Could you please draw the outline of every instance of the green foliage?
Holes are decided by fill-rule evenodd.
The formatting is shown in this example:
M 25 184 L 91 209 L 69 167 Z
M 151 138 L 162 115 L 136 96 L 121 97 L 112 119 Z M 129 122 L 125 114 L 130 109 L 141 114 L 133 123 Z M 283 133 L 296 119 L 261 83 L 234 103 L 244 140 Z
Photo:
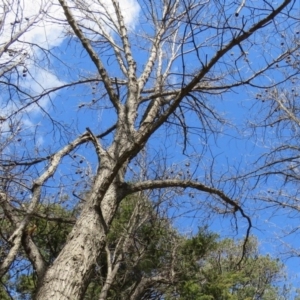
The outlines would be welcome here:
M 165 280 L 161 282 L 152 281 L 145 289 L 141 295 L 141 299 L 158 299 L 199 300 L 251 300 L 256 299 L 267 300 L 280 299 L 280 290 L 276 285 L 277 280 L 282 280 L 282 264 L 268 256 L 259 255 L 256 239 L 251 238 L 246 247 L 245 259 L 238 265 L 241 257 L 243 241 L 237 242 L 231 239 L 220 239 L 218 235 L 209 231 L 208 228 L 200 228 L 194 236 L 188 237 L 179 234 L 171 225 L 168 220 L 159 215 L 153 208 L 150 201 L 136 196 L 132 196 L 121 203 L 107 238 L 107 250 L 113 258 L 118 256 L 121 260 L 118 271 L 108 292 L 107 299 L 114 300 L 127 299 L 139 283 L 144 279 L 152 279 L 159 275 L 164 276 Z M 57 205 L 52 205 L 41 208 L 42 213 L 47 216 L 48 220 L 41 218 L 34 218 L 33 223 L 38 227 L 32 236 L 46 261 L 50 264 L 57 256 L 64 244 L 71 229 L 71 225 L 59 219 L 71 219 L 74 214 Z M 98 264 L 91 277 L 91 282 L 85 294 L 85 300 L 94 300 L 98 298 L 108 273 L 107 251 L 98 258 Z M 13 280 L 6 278 L 5 282 L 9 289 L 20 295 L 20 299 L 31 299 L 36 288 L 35 273 L 30 268 L 27 274 L 23 273 Z M 0 299 L 9 299 L 3 287 L 0 291 Z M 19 260 L 27 260 L 22 252 Z M 14 282 L 15 288 L 11 287 Z
M 171 257 L 172 243 L 177 242 L 179 236 L 177 232 L 172 229 L 168 221 L 157 214 L 153 209 L 149 200 L 135 196 L 124 199 L 119 208 L 116 217 L 112 223 L 110 232 L 108 235 L 108 248 L 113 252 L 119 253 L 116 249 L 116 245 L 122 241 L 125 243 L 126 238 L 129 237 L 129 241 L 125 253 L 122 254 L 122 262 L 118 274 L 109 292 L 109 299 L 125 299 L 129 296 L 132 286 L 143 278 L 149 278 L 155 274 L 159 274 L 164 267 L 170 263 Z M 103 269 L 96 271 L 96 276 L 103 281 L 106 275 Z M 105 254 L 99 258 L 99 265 L 103 266 L 107 266 L 106 259 L 108 259 Z M 93 283 L 92 288 L 97 287 Z M 85 298 L 89 300 L 94 298 Z
M 49 206 L 43 206 L 39 209 L 43 214 L 47 216 L 47 219 L 40 218 L 36 218 L 32 221 L 37 225 L 37 230 L 34 235 L 34 240 L 37 245 L 41 251 L 44 258 L 49 264 L 56 258 L 66 241 L 68 235 L 72 227 L 71 224 L 64 222 L 60 222 L 59 219 L 67 219 L 71 220 L 73 216 L 73 212 L 65 209 L 57 204 L 54 204 Z M 58 221 L 49 221 L 49 218 L 54 218 Z
M 242 251 L 242 241 L 237 243 L 230 239 L 218 241 L 215 237 L 215 240 L 210 241 L 212 247 L 207 248 L 205 252 L 189 251 L 190 264 L 194 266 L 194 273 L 190 267 L 184 269 L 183 265 L 184 280 L 178 285 L 179 289 L 179 295 L 178 299 L 193 299 L 206 300 L 210 299 L 221 300 L 235 300 L 258 299 L 264 300 L 279 299 L 279 291 L 276 285 L 276 281 L 283 278 L 281 271 L 284 267 L 277 260 L 273 260 L 268 256 L 257 255 L 257 242 L 253 237 L 248 243 L 244 260 L 238 265 Z M 193 245 L 192 249 L 199 249 L 203 243 L 199 239 L 194 237 L 186 241 L 188 246 Z M 186 249 L 184 244 L 183 249 Z
M 32 299 L 32 295 L 33 295 L 36 288 L 36 286 L 35 279 L 33 274 L 29 274 L 31 275 L 22 275 L 19 277 L 18 278 L 16 284 L 16 292 L 20 294 L 21 295 L 21 299 Z
M 9 296 L 8 292 L 12 287 L 9 279 L 9 275 L 5 275 L 1 280 L 0 291 L 0 299 L 3 300 L 11 300 L 11 298 Z
M 39 216 L 34 216 L 26 231 L 28 235 L 32 228 L 37 228 L 29 234 L 39 249 L 46 263 L 51 264 L 57 256 L 65 243 L 68 234 L 72 228 L 71 223 L 76 220 L 73 217 L 73 213 L 56 204 L 53 204 L 45 206 L 40 205 L 39 212 Z M 0 299 L 12 299 L 8 294 L 18 295 L 18 299 L 32 299 L 34 292 L 36 289 L 36 277 L 24 251 L 20 251 L 17 257 L 18 265 L 18 271 L 12 270 L 9 275 L 2 279 L 3 286 L 0 290 Z M 8 220 L 4 219 L 2 222 L 1 230 L 2 236 L 8 237 L 10 228 Z

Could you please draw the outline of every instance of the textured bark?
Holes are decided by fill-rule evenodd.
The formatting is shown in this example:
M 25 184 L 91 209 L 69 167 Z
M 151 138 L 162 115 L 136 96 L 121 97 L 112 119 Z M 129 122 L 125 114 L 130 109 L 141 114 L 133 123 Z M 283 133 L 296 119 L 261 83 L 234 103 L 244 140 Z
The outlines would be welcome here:
M 36 299 L 81 299 L 88 285 L 91 272 L 97 258 L 105 245 L 107 227 L 102 222 L 110 223 L 116 209 L 117 203 L 111 188 L 103 200 L 102 210 L 105 211 L 105 214 L 100 213 L 99 206 L 95 205 L 90 205 L 85 207 L 76 225 L 69 236 L 65 246 L 53 264 L 47 272 L 36 296 Z
M 81 299 L 82 296 L 88 284 L 88 280 L 93 266 L 98 256 L 100 250 L 104 246 L 105 240 L 105 233 L 101 225 L 98 214 L 94 209 L 90 208 L 82 214 L 77 226 L 72 232 L 67 242 L 67 246 L 62 251 L 51 268 L 47 272 L 45 277 L 37 294 L 36 299 Z

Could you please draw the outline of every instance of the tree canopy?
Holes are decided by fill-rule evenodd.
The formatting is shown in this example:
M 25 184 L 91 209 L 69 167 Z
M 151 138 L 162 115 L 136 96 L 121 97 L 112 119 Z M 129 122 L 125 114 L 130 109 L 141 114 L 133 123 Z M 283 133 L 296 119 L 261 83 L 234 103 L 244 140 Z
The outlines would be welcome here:
M 256 241 L 252 236 L 248 244 L 244 261 L 238 267 L 238 262 L 243 249 L 243 241 L 236 242 L 231 239 L 220 239 L 218 235 L 211 232 L 206 228 L 199 228 L 197 232 L 190 236 L 181 234 L 171 226 L 169 220 L 159 215 L 151 205 L 150 201 L 142 198 L 140 194 L 122 201 L 112 225 L 107 240 L 106 251 L 97 260 L 97 264 L 94 268 L 90 283 L 85 294 L 84 299 L 94 300 L 99 299 L 186 299 L 200 300 L 211 299 L 235 299 L 239 300 L 252 299 L 285 299 L 289 291 L 284 291 L 279 287 L 286 283 L 283 265 L 277 260 L 259 254 Z M 33 222 L 36 228 L 34 232 L 30 231 L 33 225 L 28 229 L 26 238 L 31 237 L 40 250 L 45 260 L 49 264 L 54 261 L 62 247 L 72 227 L 55 220 L 46 222 L 45 219 L 33 218 Z M 37 282 L 36 274 L 24 252 L 19 254 L 18 260 L 22 265 L 22 270 L 17 274 L 10 273 L 2 282 L 2 299 L 10 299 L 11 295 L 18 299 L 33 299 L 36 292 Z M 67 211 L 56 205 L 46 208 L 57 216 L 73 218 L 75 211 Z

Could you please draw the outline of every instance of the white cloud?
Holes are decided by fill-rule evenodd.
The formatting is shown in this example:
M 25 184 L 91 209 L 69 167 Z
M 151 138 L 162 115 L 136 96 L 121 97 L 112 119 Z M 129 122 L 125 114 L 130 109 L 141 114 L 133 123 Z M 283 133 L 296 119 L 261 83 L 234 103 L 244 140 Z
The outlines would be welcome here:
M 62 9 L 57 0 L 3 0 L 2 5 L 0 2 L 0 76 L 10 69 L 18 68 L 21 78 L 23 70 L 27 70 L 27 76 L 20 80 L 15 73 L 10 80 L 20 86 L 22 90 L 27 90 L 32 95 L 37 95 L 44 91 L 64 84 L 64 81 L 59 78 L 59 69 L 56 76 L 49 67 L 55 68 L 51 62 L 51 56 L 49 56 L 49 64 L 44 64 L 42 68 L 37 62 L 43 60 L 45 56 L 43 51 L 51 51 L 53 47 L 59 47 L 71 32 Z M 111 0 L 74 0 L 67 2 L 73 7 L 72 11 L 81 24 L 99 31 L 99 23 L 103 27 L 106 33 L 114 37 L 115 32 L 111 27 L 116 18 Z M 44 97 L 39 100 L 38 105 L 34 104 L 26 107 L 18 118 L 20 132 L 36 132 L 37 127 L 42 126 L 41 122 L 43 114 L 41 107 L 48 112 L 51 110 L 49 97 Z M 120 0 L 119 3 L 126 27 L 130 30 L 134 30 L 139 16 L 140 8 L 137 0 Z M 0 117 L 6 117 L 23 107 L 25 103 L 18 100 L 17 95 L 5 93 L 6 84 L 2 88 L 0 83 L 1 92 L 0 95 Z M 74 3 L 80 3 L 96 12 L 94 15 L 98 18 L 88 20 L 80 10 L 74 10 Z M 9 136 L 11 120 L 7 120 L 0 123 L 0 132 L 2 136 Z M 38 134 L 35 139 L 36 145 L 44 145 L 44 136 Z M 110 22 L 105 16 L 107 11 L 110 15 Z M 56 96 L 52 94 L 52 99 Z
M 54 75 L 48 70 L 44 68 L 40 68 L 35 65 L 35 61 L 41 59 L 42 55 L 41 47 L 46 51 L 61 44 L 64 38 L 63 32 L 64 30 L 64 24 L 58 21 L 54 22 L 53 16 L 63 19 L 63 13 L 61 8 L 50 1 L 38 0 L 33 1 L 29 0 L 18 1 L 10 0 L 6 0 L 6 3 L 0 7 L 0 15 L 2 15 L 2 26 L 0 34 L 0 74 L 2 74 L 10 69 L 14 70 L 17 66 L 21 74 L 23 70 L 27 70 L 32 76 L 28 76 L 23 80 L 17 79 L 16 72 L 13 73 L 10 80 L 17 83 L 22 89 L 27 89 L 33 95 L 38 93 L 45 89 L 57 86 L 63 83 L 58 77 Z M 17 108 L 16 99 L 11 99 L 9 103 L 3 103 L 5 96 L 4 94 L 0 103 L 2 107 L 2 112 L 9 114 Z M 25 112 L 35 111 L 34 106 L 23 111 Z M 43 103 L 49 101 L 42 99 Z M 39 82 L 34 80 L 39 77 Z
M 30 75 L 17 83 L 21 85 L 22 89 L 27 89 L 31 94 L 35 95 L 45 90 L 65 84 L 59 77 L 59 71 L 57 76 L 44 66 L 43 69 L 34 63 L 44 57 L 39 47 L 46 51 L 50 50 L 54 47 L 59 47 L 66 37 L 66 20 L 62 9 L 57 0 L 25 0 L 21 1 L 9 0 L 5 0 L 5 5 L 0 5 L 0 13 L 3 17 L 1 21 L 3 26 L 0 32 L 0 76 L 7 68 L 24 65 L 20 70 L 21 74 L 24 67 Z M 101 19 L 100 23 L 103 25 L 105 11 L 111 15 L 112 22 L 116 20 L 112 3 L 110 0 L 76 0 L 74 1 L 69 1 L 70 7 L 74 7 L 74 2 L 88 7 L 97 12 L 97 16 Z M 126 26 L 130 29 L 134 29 L 140 9 L 138 2 L 135 0 L 123 0 L 119 1 L 122 13 L 124 17 Z M 0 98 L 0 108 L 2 108 L 1 115 L 5 114 L 9 114 L 17 108 L 16 102 L 7 103 L 3 103 L 5 97 Z M 97 20 L 87 20 L 81 11 L 72 9 L 77 19 L 81 18 L 80 23 L 86 26 L 90 26 L 97 27 Z M 27 108 L 24 112 L 36 115 L 40 110 L 35 104 Z M 45 108 L 49 105 L 47 97 L 40 100 L 39 104 Z M 11 39 L 15 37 L 24 30 L 26 31 L 11 44 Z M 109 34 L 113 35 L 113 33 L 105 24 L 105 29 Z M 3 51 L 6 47 L 8 51 Z
M 117 18 L 113 4 L 111 0 L 100 0 L 96 1 L 90 0 L 75 0 L 70 7 L 75 6 L 72 10 L 74 16 L 78 23 L 84 28 L 83 30 L 86 34 L 90 34 L 88 38 L 97 40 L 100 36 L 94 32 L 104 33 L 104 31 L 107 35 L 114 36 L 115 31 L 117 31 Z M 121 13 L 124 18 L 125 25 L 129 30 L 133 30 L 136 26 L 140 10 L 140 6 L 136 0 L 124 0 L 119 2 Z
M 126 1 L 121 1 L 120 4 L 122 13 L 124 17 L 126 26 L 127 26 L 132 29 L 137 25 L 138 18 L 140 11 L 140 7 L 136 0 L 128 0 Z
M 4 47 L 8 45 L 12 51 L 18 51 L 22 50 L 26 51 L 30 51 L 30 44 L 34 43 L 46 49 L 50 49 L 51 47 L 59 45 L 63 40 L 62 31 L 63 33 L 63 24 L 59 22 L 54 23 L 53 17 L 63 19 L 63 14 L 62 9 L 49 1 L 37 0 L 33 1 L 29 0 L 20 1 L 8 0 L 6 4 L 6 8 L 0 6 L 0 15 L 3 15 L 3 26 L 0 37 L 0 48 Z M 14 41 L 10 46 L 10 40 L 18 37 L 18 41 Z M 17 36 L 23 31 L 26 31 L 21 36 Z

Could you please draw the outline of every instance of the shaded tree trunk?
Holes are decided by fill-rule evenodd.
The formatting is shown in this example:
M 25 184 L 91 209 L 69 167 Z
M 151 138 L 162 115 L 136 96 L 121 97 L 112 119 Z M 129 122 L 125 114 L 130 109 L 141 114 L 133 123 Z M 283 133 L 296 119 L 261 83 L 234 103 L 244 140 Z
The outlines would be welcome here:
M 101 210 L 95 202 L 95 198 L 97 198 L 97 191 L 94 191 L 90 196 L 75 226 L 69 235 L 65 246 L 45 275 L 41 283 L 35 299 L 82 299 L 85 291 L 89 283 L 89 279 L 95 265 L 96 261 L 105 245 L 108 228 L 112 220 L 117 208 L 119 198 L 116 193 L 121 194 L 113 184 L 108 190 L 101 203 Z

